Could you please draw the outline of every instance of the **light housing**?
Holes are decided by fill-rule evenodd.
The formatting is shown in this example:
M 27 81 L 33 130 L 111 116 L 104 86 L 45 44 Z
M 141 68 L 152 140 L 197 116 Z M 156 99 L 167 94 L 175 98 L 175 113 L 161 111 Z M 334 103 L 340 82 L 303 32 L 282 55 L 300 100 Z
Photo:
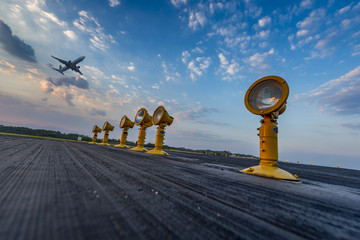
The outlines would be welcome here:
M 154 125 L 156 125 L 165 124 L 170 126 L 172 123 L 174 118 L 168 114 L 168 113 L 163 106 L 159 106 L 154 112 L 153 114 L 152 121 Z
M 283 78 L 276 76 L 268 76 L 260 79 L 255 82 L 250 86 L 245 95 L 245 105 L 248 110 L 254 114 L 260 115 L 264 116 L 270 114 L 279 115 L 284 112 L 286 104 L 287 99 L 289 94 L 289 86 Z
M 106 121 L 103 126 L 102 130 L 105 131 L 112 131 L 114 129 L 114 125 L 113 127 L 108 121 Z
M 134 124 L 134 122 L 133 122 L 125 115 L 124 115 L 121 120 L 119 126 L 121 128 L 133 128 Z
M 137 113 L 135 117 L 135 121 L 134 121 L 136 125 L 144 126 L 145 127 L 151 127 L 153 125 L 151 119 L 152 121 L 152 117 L 150 116 L 145 108 L 141 108 Z
M 94 133 L 98 133 L 102 131 L 102 129 L 96 125 L 94 125 L 92 132 Z

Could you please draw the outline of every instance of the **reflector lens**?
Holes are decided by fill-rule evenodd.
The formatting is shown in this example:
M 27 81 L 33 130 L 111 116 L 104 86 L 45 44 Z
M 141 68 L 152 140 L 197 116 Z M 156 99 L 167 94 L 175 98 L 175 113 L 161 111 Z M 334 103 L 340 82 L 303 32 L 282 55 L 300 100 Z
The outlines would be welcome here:
M 281 85 L 278 81 L 269 79 L 265 81 L 261 82 L 254 87 L 249 95 L 249 103 L 252 108 L 259 110 L 265 110 L 274 106 L 281 98 L 283 94 L 283 89 Z
M 154 123 L 158 123 L 160 120 L 162 116 L 163 112 L 163 108 L 161 107 L 159 107 L 154 114 L 153 120 L 154 118 Z
M 126 116 L 123 116 L 120 123 L 120 127 L 124 126 L 126 120 Z
M 145 113 L 144 109 L 143 109 L 137 113 L 136 118 L 136 123 L 140 123 L 141 122 L 143 118 Z

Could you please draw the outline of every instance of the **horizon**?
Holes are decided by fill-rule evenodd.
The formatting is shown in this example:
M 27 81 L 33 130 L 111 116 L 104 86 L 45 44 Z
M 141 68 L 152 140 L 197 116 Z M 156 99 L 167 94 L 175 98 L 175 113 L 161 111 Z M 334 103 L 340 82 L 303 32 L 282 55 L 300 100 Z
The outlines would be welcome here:
M 257 133 L 261 118 L 247 111 L 244 104 L 244 95 L 252 83 L 265 76 L 276 75 L 285 79 L 291 88 L 286 111 L 278 118 L 279 161 L 300 162 L 315 165 L 360 169 L 360 150 L 357 143 L 360 132 L 360 2 L 353 1 L 317 0 L 280 1 L 272 2 L 211 0 L 207 1 L 167 0 L 152 2 L 142 0 L 134 1 L 117 0 L 103 1 L 85 1 L 5 0 L 0 7 L 0 124 L 8 123 L 20 126 L 45 128 L 66 133 L 75 132 L 79 134 L 90 136 L 92 127 L 108 121 L 115 127 L 109 138 L 120 138 L 119 120 L 126 114 L 132 121 L 138 109 L 145 107 L 151 115 L 159 105 L 163 105 L 174 119 L 174 123 L 166 128 L 165 145 L 195 149 L 221 150 L 259 156 L 259 139 Z M 81 56 L 87 56 L 79 65 L 84 76 L 68 69 L 63 75 L 51 69 L 60 65 L 51 55 L 66 60 L 73 60 Z M 155 125 L 147 130 L 146 143 L 155 141 L 156 129 Z M 138 131 L 136 126 L 129 131 L 128 141 L 136 142 Z

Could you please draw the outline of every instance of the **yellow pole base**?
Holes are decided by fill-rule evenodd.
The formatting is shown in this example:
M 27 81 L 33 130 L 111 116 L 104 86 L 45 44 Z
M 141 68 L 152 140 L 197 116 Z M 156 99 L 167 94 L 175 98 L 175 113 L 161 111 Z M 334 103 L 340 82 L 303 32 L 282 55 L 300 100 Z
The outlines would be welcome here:
M 268 166 L 264 166 L 258 165 L 259 166 L 254 166 L 249 168 L 243 169 L 242 172 L 249 174 L 250 174 L 263 177 L 272 178 L 282 180 L 296 181 L 300 181 L 299 177 L 279 168 L 279 167 Z
M 114 145 L 114 147 L 121 148 L 130 148 L 130 147 L 124 144 L 117 144 L 119 145 Z
M 148 150 L 146 149 L 147 148 L 137 146 L 137 147 L 132 148 L 129 150 L 133 151 L 146 152 L 148 152 Z
M 147 153 L 151 154 L 160 155 L 167 155 L 165 156 L 169 155 L 169 154 L 162 150 L 156 150 L 154 149 L 147 152 Z
M 97 143 L 98 145 L 109 146 L 110 146 L 110 144 L 104 143 Z

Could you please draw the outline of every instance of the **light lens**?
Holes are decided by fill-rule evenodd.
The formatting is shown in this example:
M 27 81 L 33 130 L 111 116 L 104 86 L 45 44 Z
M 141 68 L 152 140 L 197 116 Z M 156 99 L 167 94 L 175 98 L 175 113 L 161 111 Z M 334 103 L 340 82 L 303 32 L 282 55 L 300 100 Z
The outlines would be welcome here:
M 283 89 L 281 85 L 278 81 L 270 79 L 262 82 L 256 85 L 252 90 L 249 95 L 249 103 L 252 108 L 259 110 L 265 110 L 274 106 L 281 98 L 283 94 Z
M 144 109 L 143 109 L 139 111 L 136 116 L 136 123 L 140 123 L 141 122 L 143 118 L 145 113 Z
M 120 123 L 120 124 L 121 129 L 124 125 L 126 120 L 126 116 L 123 116 Z
M 155 124 L 159 122 L 162 116 L 163 112 L 163 108 L 161 107 L 159 107 L 154 114 L 154 118 L 153 116 L 154 122 Z

